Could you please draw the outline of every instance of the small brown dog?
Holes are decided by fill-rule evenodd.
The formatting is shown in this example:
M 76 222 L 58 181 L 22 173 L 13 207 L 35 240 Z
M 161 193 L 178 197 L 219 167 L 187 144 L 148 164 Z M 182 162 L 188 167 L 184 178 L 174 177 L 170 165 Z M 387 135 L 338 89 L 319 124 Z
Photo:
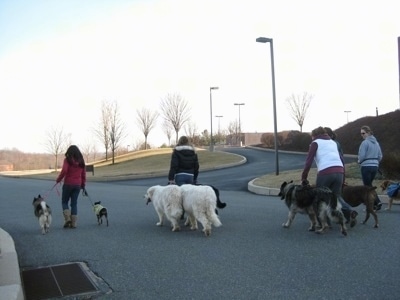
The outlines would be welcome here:
M 389 197 L 388 206 L 385 210 L 391 210 L 392 205 L 394 200 L 400 200 L 400 192 L 398 192 L 396 196 L 392 197 Z M 388 188 L 388 186 L 391 184 L 396 183 L 388 180 L 385 180 L 385 182 L 384 180 L 380 186 L 383 192 L 384 191 Z
M 342 197 L 347 203 L 353 207 L 356 207 L 363 203 L 366 207 L 366 215 L 365 219 L 362 224 L 366 223 L 372 213 L 375 221 L 374 229 L 379 227 L 377 214 L 374 210 L 374 202 L 377 196 L 376 189 L 378 187 L 371 187 L 362 185 L 352 186 L 345 184 L 344 183 L 342 191 Z

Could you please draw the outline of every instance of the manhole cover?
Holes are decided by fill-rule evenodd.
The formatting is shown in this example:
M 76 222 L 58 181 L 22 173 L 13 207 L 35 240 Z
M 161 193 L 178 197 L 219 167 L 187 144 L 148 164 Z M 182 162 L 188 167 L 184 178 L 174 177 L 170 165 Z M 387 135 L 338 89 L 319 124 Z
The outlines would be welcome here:
M 68 264 L 58 265 L 33 269 L 25 270 L 22 271 L 22 277 L 26 300 L 40 300 L 54 298 L 58 298 L 66 296 L 79 295 L 98 292 L 98 288 L 94 284 L 85 271 L 81 263 L 70 263 Z

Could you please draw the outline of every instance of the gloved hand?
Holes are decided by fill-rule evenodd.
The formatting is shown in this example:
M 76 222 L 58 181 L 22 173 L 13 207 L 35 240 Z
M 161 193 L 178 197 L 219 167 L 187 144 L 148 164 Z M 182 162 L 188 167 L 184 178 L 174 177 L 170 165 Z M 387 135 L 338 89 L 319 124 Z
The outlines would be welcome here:
M 303 179 L 305 180 L 302 180 L 301 184 L 302 186 L 306 186 L 309 185 L 309 181 L 307 179 Z

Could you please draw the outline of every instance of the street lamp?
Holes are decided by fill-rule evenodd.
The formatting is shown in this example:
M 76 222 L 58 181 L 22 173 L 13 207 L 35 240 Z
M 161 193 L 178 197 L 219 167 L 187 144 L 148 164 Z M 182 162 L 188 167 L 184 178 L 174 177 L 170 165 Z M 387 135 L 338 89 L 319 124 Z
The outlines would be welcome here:
M 213 138 L 213 133 L 212 118 L 213 120 L 212 113 L 212 90 L 216 90 L 219 88 L 217 87 L 210 87 L 210 120 L 211 124 L 210 133 L 210 151 L 212 152 L 214 151 Z
M 241 147 L 242 142 L 241 144 L 241 124 L 240 111 L 240 107 L 243 105 L 245 105 L 245 103 L 234 103 L 234 105 L 239 107 L 239 139 L 240 143 L 239 143 Z
M 272 78 L 273 101 L 273 105 L 274 125 L 274 135 L 275 153 L 275 157 L 276 175 L 279 175 L 279 163 L 278 152 L 277 131 L 277 121 L 276 106 L 276 102 L 275 81 L 274 63 L 273 44 L 273 38 L 260 37 L 256 39 L 256 42 L 265 43 L 270 43 L 271 68 Z
M 349 123 L 348 114 L 352 112 L 350 111 L 344 111 L 347 115 L 347 123 Z

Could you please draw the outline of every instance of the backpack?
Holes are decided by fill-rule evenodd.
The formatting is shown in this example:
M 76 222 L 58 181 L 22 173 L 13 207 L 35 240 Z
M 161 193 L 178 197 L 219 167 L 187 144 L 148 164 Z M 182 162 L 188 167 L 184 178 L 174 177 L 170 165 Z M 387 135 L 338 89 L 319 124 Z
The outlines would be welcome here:
M 400 183 L 392 183 L 394 184 L 390 184 L 387 189 L 387 195 L 392 198 L 392 197 L 396 197 L 399 191 L 400 187 Z

